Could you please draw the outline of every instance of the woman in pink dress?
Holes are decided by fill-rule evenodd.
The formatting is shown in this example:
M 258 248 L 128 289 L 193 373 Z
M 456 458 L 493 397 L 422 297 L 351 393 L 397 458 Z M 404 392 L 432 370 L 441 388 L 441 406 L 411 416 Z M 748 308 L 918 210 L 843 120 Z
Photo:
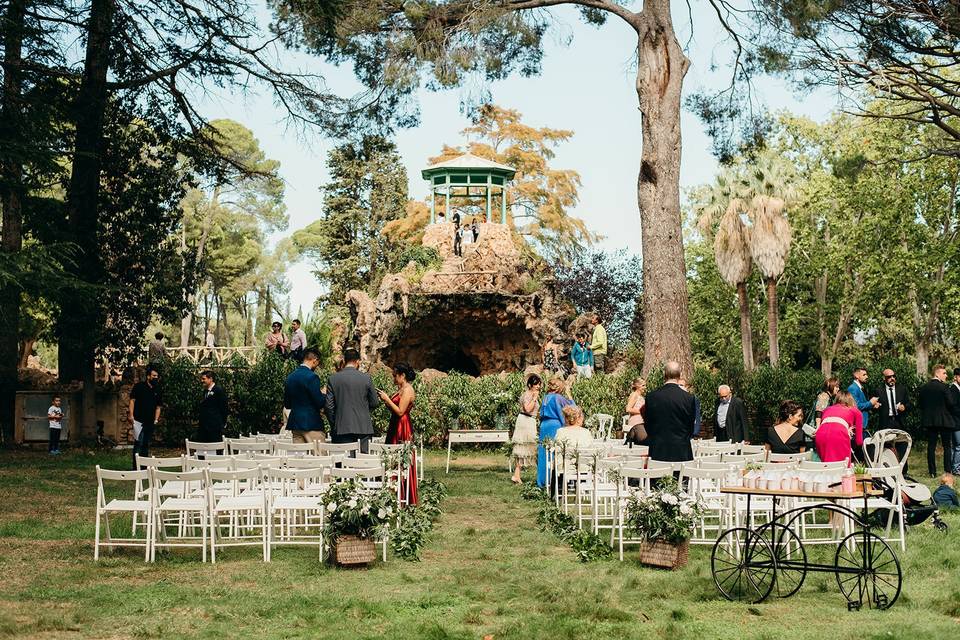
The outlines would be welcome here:
M 398 444 L 413 443 L 413 433 L 410 412 L 413 406 L 416 395 L 411 383 L 417 375 L 407 363 L 400 363 L 395 366 L 393 370 L 394 381 L 397 386 L 397 392 L 391 397 L 381 390 L 378 392 L 381 399 L 387 406 L 392 413 L 386 437 L 386 444 Z M 401 478 L 401 495 L 406 496 L 410 505 L 416 505 L 418 501 L 417 487 L 416 449 L 414 445 L 411 454 L 411 459 L 406 479 Z
M 852 441 L 857 447 L 862 446 L 863 440 L 863 421 L 861 412 L 856 408 L 856 404 L 851 394 L 845 390 L 839 390 L 836 395 L 834 404 L 828 407 L 823 411 L 820 425 L 815 436 L 815 446 L 821 461 L 826 462 L 845 461 L 849 462 L 852 458 Z

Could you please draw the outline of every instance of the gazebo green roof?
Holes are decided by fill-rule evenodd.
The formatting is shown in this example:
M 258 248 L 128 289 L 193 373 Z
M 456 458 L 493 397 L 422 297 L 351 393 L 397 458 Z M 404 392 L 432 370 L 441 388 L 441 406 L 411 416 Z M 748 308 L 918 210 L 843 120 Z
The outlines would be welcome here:
M 433 176 L 440 175 L 466 172 L 472 174 L 488 174 L 502 177 L 508 180 L 513 178 L 516 172 L 515 168 L 480 157 L 470 153 L 466 153 L 445 161 L 436 163 L 422 170 L 422 177 L 429 181 Z

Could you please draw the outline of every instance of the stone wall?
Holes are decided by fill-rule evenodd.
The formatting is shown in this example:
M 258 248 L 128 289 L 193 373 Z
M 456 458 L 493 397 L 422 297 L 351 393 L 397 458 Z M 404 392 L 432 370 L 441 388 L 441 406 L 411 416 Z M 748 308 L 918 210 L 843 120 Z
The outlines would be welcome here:
M 479 242 L 463 245 L 463 257 L 453 255 L 453 224 L 433 224 L 426 229 L 422 243 L 437 250 L 444 262 L 439 269 L 422 272 L 412 263 L 400 273 L 386 276 L 375 298 L 356 290 L 348 292 L 347 303 L 351 310 L 353 329 L 344 339 L 358 344 L 364 361 L 371 363 L 406 361 L 417 369 L 455 370 L 474 375 L 520 370 L 540 362 L 542 346 L 570 317 L 569 309 L 556 303 L 548 285 L 538 285 L 523 266 L 520 249 L 508 226 L 498 224 L 479 224 Z

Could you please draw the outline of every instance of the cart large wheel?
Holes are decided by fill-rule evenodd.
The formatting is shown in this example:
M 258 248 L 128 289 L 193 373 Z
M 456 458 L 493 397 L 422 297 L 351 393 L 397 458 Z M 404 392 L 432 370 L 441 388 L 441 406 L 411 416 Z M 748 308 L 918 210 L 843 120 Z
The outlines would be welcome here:
M 711 560 L 712 573 L 717 588 L 726 599 L 733 601 L 756 603 L 765 600 L 771 592 L 776 581 L 776 561 L 771 545 L 754 531 L 742 527 L 726 530 L 714 545 Z
M 776 554 L 776 564 L 777 574 L 774 592 L 778 597 L 785 598 L 794 595 L 803 585 L 807 571 L 807 554 L 801 540 L 793 530 L 777 522 L 773 522 L 763 527 L 760 531 L 764 533 L 770 531 L 769 541 Z
M 886 609 L 895 603 L 901 591 L 902 579 L 901 567 L 895 553 L 883 539 L 871 532 L 853 532 L 842 540 L 836 552 L 835 559 L 836 578 L 841 592 L 847 600 L 849 608 L 859 608 L 865 600 L 869 608 Z

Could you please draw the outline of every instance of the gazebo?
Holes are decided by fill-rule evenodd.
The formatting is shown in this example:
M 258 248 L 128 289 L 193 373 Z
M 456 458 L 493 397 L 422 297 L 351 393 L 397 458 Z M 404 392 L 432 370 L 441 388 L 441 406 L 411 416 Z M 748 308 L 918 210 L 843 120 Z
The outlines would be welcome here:
M 445 210 L 450 210 L 451 201 L 458 198 L 463 199 L 485 198 L 486 222 L 491 222 L 493 195 L 499 193 L 501 220 L 501 224 L 506 224 L 506 183 L 514 177 L 516 170 L 512 167 L 495 162 L 469 153 L 434 164 L 422 170 L 422 177 L 430 182 L 432 195 L 430 224 L 436 223 L 436 204 L 439 197 L 444 197 Z

